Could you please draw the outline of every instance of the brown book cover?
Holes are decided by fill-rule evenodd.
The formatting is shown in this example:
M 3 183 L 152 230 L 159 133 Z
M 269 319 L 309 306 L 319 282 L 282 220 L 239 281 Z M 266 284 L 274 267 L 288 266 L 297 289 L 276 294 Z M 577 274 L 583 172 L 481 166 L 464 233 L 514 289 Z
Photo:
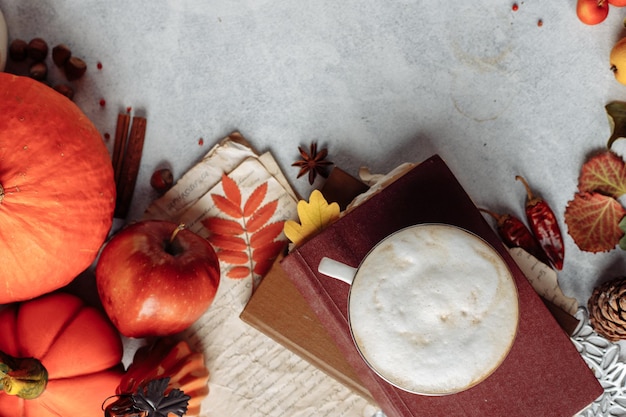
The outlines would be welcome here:
M 280 264 L 282 256 L 277 259 L 252 296 L 240 316 L 242 320 L 309 362 L 374 404 L 373 399 L 339 349 L 325 327 L 321 324 L 316 315 L 308 304 L 286 275 Z
M 242 320 L 306 360 L 369 401 L 373 402 L 370 394 L 360 380 L 312 309 L 287 276 L 280 263 L 284 256 L 279 256 L 254 292 L 240 316 Z M 338 203 L 342 210 L 358 195 L 368 190 L 368 186 L 335 166 L 324 184 L 321 191 L 327 201 Z
M 288 277 L 308 302 L 362 382 L 388 417 L 449 416 L 477 417 L 494 416 L 522 417 L 533 416 L 570 417 L 581 410 L 603 393 L 602 388 L 569 339 L 517 266 L 497 236 L 490 227 L 443 160 L 438 156 L 433 156 L 411 170 L 286 256 L 281 263 Z M 509 354 L 500 367 L 482 383 L 458 394 L 443 396 L 423 396 L 408 393 L 391 386 L 369 369 L 356 350 L 350 334 L 347 316 L 348 285 L 318 273 L 317 267 L 322 257 L 329 256 L 341 262 L 356 267 L 371 248 L 387 235 L 406 226 L 426 222 L 448 223 L 462 227 L 482 237 L 500 253 L 511 269 L 517 285 L 520 301 L 520 320 L 517 337 Z

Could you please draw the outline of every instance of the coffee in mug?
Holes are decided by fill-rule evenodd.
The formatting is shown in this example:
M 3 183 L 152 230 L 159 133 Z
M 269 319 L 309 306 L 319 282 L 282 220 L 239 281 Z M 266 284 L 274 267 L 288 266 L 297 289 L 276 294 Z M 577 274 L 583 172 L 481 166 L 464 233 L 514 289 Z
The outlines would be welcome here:
M 349 320 L 353 338 L 360 353 L 369 366 L 391 384 L 410 392 L 428 395 L 443 395 L 456 393 L 476 385 L 490 375 L 502 362 L 511 348 L 516 334 L 518 321 L 518 294 L 512 275 L 505 262 L 493 248 L 478 236 L 454 226 L 442 224 L 423 224 L 403 229 L 389 236 L 372 249 L 358 268 L 352 282 L 349 299 Z

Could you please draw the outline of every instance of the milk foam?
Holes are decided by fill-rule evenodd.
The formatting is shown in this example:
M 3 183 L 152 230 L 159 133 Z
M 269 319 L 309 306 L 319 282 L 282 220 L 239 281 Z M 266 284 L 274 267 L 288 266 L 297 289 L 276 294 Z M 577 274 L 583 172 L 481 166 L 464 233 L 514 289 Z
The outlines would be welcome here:
M 393 384 L 412 392 L 436 395 L 458 392 L 475 385 L 495 370 L 509 351 L 516 333 L 518 318 L 518 302 L 516 286 L 506 265 L 493 248 L 472 234 L 452 226 L 434 224 L 407 228 L 393 235 L 374 248 L 359 268 L 350 290 L 349 319 L 355 342 L 367 362 L 384 378 Z

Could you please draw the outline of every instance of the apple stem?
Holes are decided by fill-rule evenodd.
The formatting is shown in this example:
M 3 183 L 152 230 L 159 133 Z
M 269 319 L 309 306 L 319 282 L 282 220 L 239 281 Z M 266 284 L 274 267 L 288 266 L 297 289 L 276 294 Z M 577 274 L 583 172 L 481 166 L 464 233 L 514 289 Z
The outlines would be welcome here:
M 617 70 L 617 67 L 614 65 L 613 64 L 610 68 L 610 69 L 614 74 Z
M 170 238 L 169 243 L 171 244 L 174 240 L 179 232 L 185 228 L 185 224 L 181 224 L 183 223 L 179 224 L 173 232 Z
M 4 188 L 0 183 L 0 201 L 1 203 L 4 198 L 5 194 Z

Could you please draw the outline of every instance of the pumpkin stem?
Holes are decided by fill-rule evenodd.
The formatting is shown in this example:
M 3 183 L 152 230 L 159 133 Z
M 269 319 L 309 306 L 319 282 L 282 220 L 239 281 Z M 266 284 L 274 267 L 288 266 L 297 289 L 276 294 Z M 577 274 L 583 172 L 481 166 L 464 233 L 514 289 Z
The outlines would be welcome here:
M 15 358 L 0 351 L 0 389 L 9 395 L 14 395 L 20 398 L 27 399 L 33 399 L 42 394 L 46 387 L 48 379 L 48 375 L 47 371 L 40 361 L 34 358 Z

